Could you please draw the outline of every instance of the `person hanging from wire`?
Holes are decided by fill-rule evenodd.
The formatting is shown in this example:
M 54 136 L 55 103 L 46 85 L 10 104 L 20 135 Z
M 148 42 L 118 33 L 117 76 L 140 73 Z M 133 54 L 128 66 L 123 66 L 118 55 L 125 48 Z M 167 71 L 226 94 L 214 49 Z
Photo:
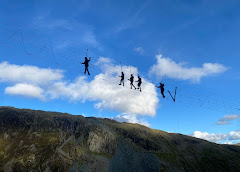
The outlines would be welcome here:
M 140 76 L 138 76 L 138 81 L 134 81 L 137 82 L 138 82 L 138 88 L 136 89 L 140 89 L 140 93 L 141 92 L 141 88 L 142 80 Z
M 122 71 L 122 75 L 118 77 L 122 77 L 121 78 L 119 86 L 120 84 L 121 86 L 122 82 L 124 87 L 124 73 Z
M 164 91 L 164 83 L 161 83 L 160 81 L 160 86 L 156 86 L 154 87 L 160 88 L 162 96 L 164 97 L 162 98 L 165 98 Z
M 85 75 L 87 70 L 88 74 L 89 76 L 90 74 L 88 69 L 89 65 L 89 61 L 91 60 L 91 58 L 90 56 L 88 60 L 86 56 L 85 58 L 85 62 L 81 64 L 85 64 L 85 72 L 84 73 Z
M 133 86 L 136 90 L 136 88 L 133 84 L 134 80 L 134 77 L 132 73 L 130 79 L 128 79 L 130 82 L 131 90 L 132 88 Z

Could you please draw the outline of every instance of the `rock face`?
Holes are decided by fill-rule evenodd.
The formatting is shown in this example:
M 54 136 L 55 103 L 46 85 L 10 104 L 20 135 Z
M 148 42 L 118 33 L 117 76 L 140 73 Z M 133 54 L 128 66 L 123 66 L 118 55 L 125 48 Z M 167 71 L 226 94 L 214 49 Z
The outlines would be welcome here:
M 179 134 L 168 133 L 161 131 L 148 128 L 137 124 L 121 123 L 109 119 L 91 118 L 85 118 L 81 116 L 52 112 L 36 111 L 24 109 L 17 109 L 10 107 L 0 107 L 0 171 L 72 171 L 94 171 L 98 172 L 105 171 L 112 171 L 114 172 L 123 171 L 212 171 L 221 172 L 232 171 L 239 171 L 240 167 L 240 147 L 232 145 L 221 145 L 209 142 L 199 139 Z

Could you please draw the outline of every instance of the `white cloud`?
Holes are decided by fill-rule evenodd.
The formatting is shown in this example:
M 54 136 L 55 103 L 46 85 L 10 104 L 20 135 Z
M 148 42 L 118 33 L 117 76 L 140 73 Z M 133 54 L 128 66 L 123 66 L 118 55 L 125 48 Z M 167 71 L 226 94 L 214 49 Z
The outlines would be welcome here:
M 110 119 L 113 119 L 120 122 L 136 123 L 149 127 L 151 127 L 151 126 L 148 122 L 143 119 L 138 119 L 137 115 L 118 115 L 115 117 Z
M 231 131 L 229 134 L 230 138 L 229 136 L 229 140 L 236 140 L 240 139 L 240 130 L 236 130 L 238 131 Z
M 225 115 L 224 118 L 220 118 L 217 122 L 217 125 L 223 125 L 232 124 L 229 122 L 237 119 L 240 118 L 240 115 L 236 115 L 235 114 L 231 115 Z
M 46 89 L 46 94 L 50 96 L 50 99 L 57 99 L 59 98 L 68 99 L 71 101 L 77 102 L 78 101 L 85 101 L 87 97 L 88 99 L 89 88 L 89 84 L 85 79 L 87 78 L 83 76 L 79 76 L 74 82 L 70 83 L 69 83 L 65 81 L 60 81 L 53 83 L 50 87 Z
M 219 134 L 205 132 L 197 131 L 196 131 L 192 134 L 190 135 L 197 138 L 199 138 L 213 142 L 227 144 L 239 143 L 240 141 L 240 130 L 235 130 L 237 131 L 232 131 L 228 133 L 217 133 Z
M 89 85 L 90 88 L 89 97 L 96 100 L 100 100 L 101 101 L 97 104 L 97 108 L 115 109 L 116 110 L 123 113 L 124 114 L 133 114 L 144 115 L 155 116 L 158 103 L 157 93 L 156 92 L 154 87 L 156 87 L 151 83 L 149 83 L 143 79 L 144 85 L 143 83 L 142 90 L 145 90 L 145 88 L 148 88 L 148 91 L 155 92 L 155 95 L 145 93 L 129 89 L 129 83 L 125 81 L 125 87 L 122 87 L 117 84 L 119 84 L 119 80 L 118 76 L 112 76 L 106 73 L 104 74 L 100 74 L 96 76 L 95 77 L 95 78 Z
M 21 66 L 12 64 L 10 64 L 7 62 L 4 62 L 0 63 L 0 81 L 3 82 L 22 83 L 34 84 L 41 85 L 48 84 L 48 83 L 53 81 L 60 80 L 63 78 L 63 71 L 61 70 L 55 70 L 51 69 L 39 68 L 35 66 L 31 66 L 25 65 Z
M 228 135 L 226 134 L 218 134 L 203 132 L 199 131 L 195 131 L 193 134 L 194 137 L 199 138 L 213 142 L 217 142 L 227 139 Z
M 182 80 L 190 80 L 194 82 L 199 82 L 203 76 L 204 77 L 211 75 L 216 74 L 218 74 L 224 72 L 228 69 L 221 64 L 215 63 L 205 63 L 200 67 L 187 67 L 186 68 L 185 63 L 177 63 L 171 59 L 166 57 L 162 57 L 164 56 L 160 54 L 156 56 L 157 60 L 157 64 L 153 65 L 148 73 L 156 75 L 158 77 L 167 77 Z
M 229 120 L 234 120 L 239 118 L 239 115 L 225 115 L 224 118 L 226 120 L 231 121 Z
M 38 98 L 42 100 L 46 99 L 45 98 L 43 94 L 43 89 L 40 88 L 40 87 L 27 84 L 17 84 L 11 87 L 7 87 L 5 90 L 6 95 L 7 94 L 14 95 L 25 96 L 29 97 Z
M 141 55 L 143 55 L 145 52 L 143 48 L 141 47 L 138 47 L 134 48 L 134 51 Z
M 228 121 L 224 120 L 219 119 L 221 120 L 217 120 L 219 121 L 215 124 L 220 125 L 225 125 L 232 124 Z
M 112 59 L 105 57 L 100 56 L 96 63 L 94 64 L 97 65 L 101 65 L 99 64 L 103 65 L 101 64 L 107 64 L 109 67 L 109 63 L 110 64 L 113 62 Z M 103 67 L 103 69 L 104 69 L 104 68 Z

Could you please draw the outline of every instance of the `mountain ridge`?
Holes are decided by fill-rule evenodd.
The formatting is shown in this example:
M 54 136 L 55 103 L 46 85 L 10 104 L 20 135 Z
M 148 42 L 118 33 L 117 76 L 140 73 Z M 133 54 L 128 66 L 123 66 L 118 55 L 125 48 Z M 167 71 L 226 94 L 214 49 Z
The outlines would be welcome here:
M 232 145 L 221 145 L 204 140 L 180 134 L 166 132 L 146 127 L 139 124 L 122 123 L 106 118 L 84 117 L 80 115 L 71 115 L 67 113 L 49 112 L 37 110 L 23 109 L 19 109 L 11 107 L 0 107 L 0 171 L 163 171 L 237 171 L 240 166 L 240 147 Z

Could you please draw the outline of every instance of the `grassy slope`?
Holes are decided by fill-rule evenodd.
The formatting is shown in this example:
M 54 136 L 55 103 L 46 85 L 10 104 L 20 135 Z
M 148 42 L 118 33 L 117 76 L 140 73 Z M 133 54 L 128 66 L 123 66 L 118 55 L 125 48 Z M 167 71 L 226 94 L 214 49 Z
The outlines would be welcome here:
M 121 123 L 108 119 L 92 118 L 88 118 L 53 112 L 35 111 L 31 110 L 0 107 L 0 164 L 0 171 L 9 169 L 9 168 L 17 170 L 24 171 L 31 169 L 41 171 L 47 169 L 54 171 L 73 169 L 83 171 L 99 169 L 116 171 L 119 169 L 136 169 L 136 168 L 155 171 L 163 170 L 180 171 L 234 171 L 240 167 L 240 147 L 232 145 L 220 145 L 203 140 L 179 134 L 169 133 L 162 131 L 148 128 L 139 124 Z M 149 167 L 146 159 L 147 155 L 155 163 Z M 114 161 L 116 157 L 126 163 L 122 164 L 118 161 Z

